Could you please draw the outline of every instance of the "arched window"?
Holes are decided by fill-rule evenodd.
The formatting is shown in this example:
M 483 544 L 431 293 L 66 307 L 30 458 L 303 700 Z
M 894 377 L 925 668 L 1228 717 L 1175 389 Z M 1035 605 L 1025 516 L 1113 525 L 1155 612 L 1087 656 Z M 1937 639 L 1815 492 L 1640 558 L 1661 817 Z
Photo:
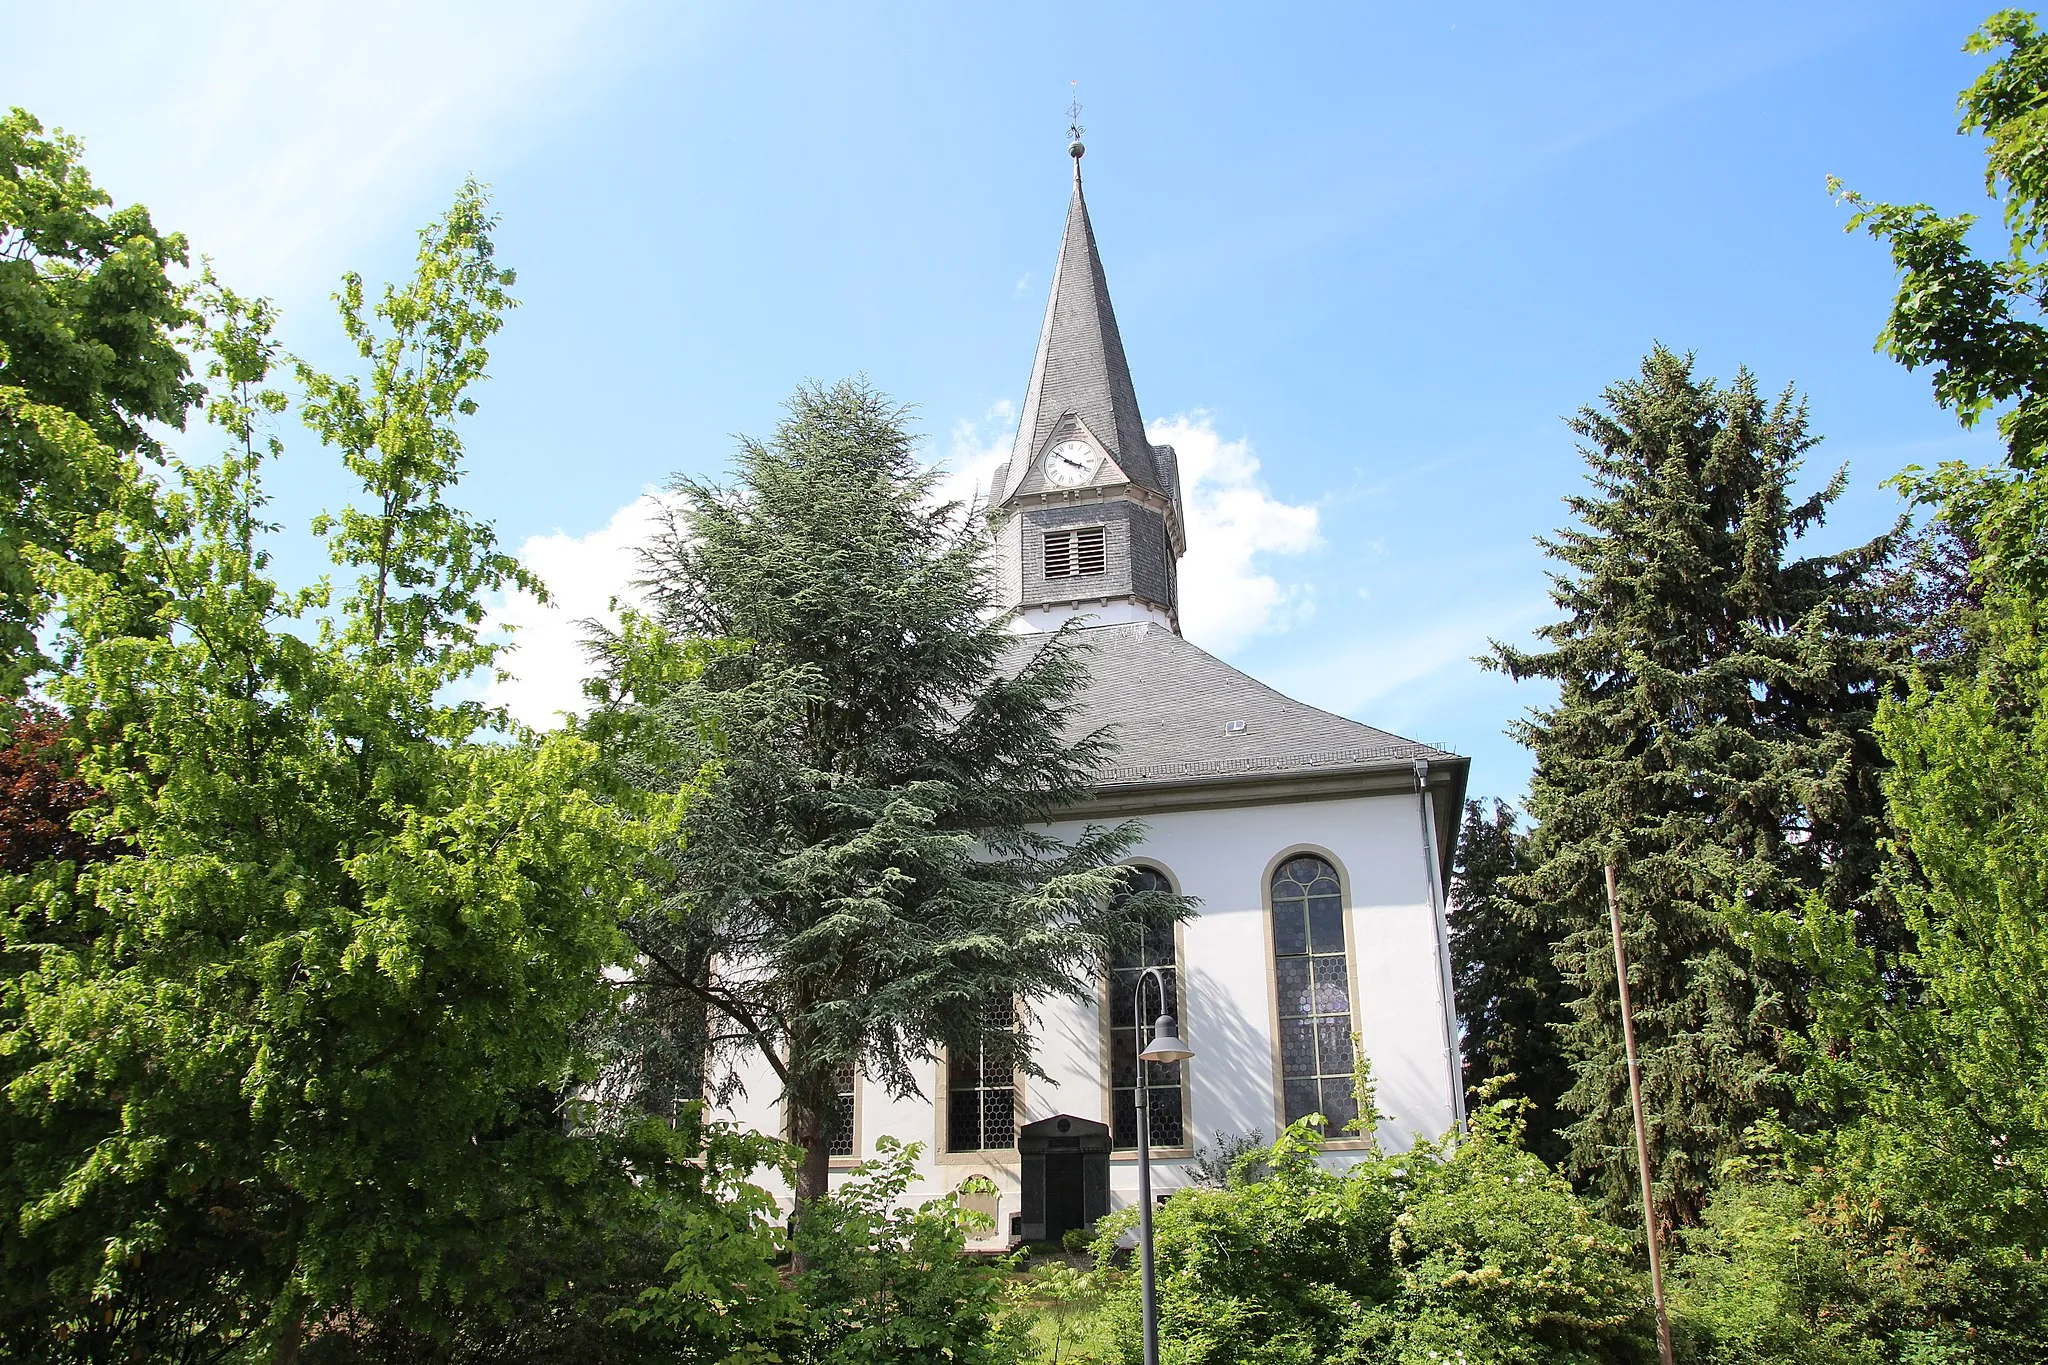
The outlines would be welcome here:
M 1151 1024 L 1160 1012 L 1172 1013 L 1186 1026 L 1179 1007 L 1174 936 L 1171 927 L 1147 931 L 1139 943 L 1119 954 L 1112 964 L 1108 994 L 1113 1147 L 1134 1149 L 1137 1144 L 1136 1114 L 1137 1054 L 1150 1039 Z M 1149 1143 L 1161 1147 L 1185 1146 L 1184 1063 L 1148 1063 L 1147 1077 L 1150 1119 Z M 1130 894 L 1172 891 L 1166 876 L 1149 867 L 1131 867 L 1126 881 Z M 1168 997 L 1162 1006 L 1156 988 L 1146 985 L 1142 1020 L 1134 1026 L 1135 999 L 1144 967 L 1160 966 Z
M 1288 859 L 1274 872 L 1271 890 L 1284 1114 L 1287 1123 L 1319 1111 L 1329 1122 L 1328 1134 L 1338 1136 L 1357 1114 L 1353 1088 L 1353 1020 L 1345 945 L 1341 884 L 1334 866 L 1318 856 L 1302 855 Z

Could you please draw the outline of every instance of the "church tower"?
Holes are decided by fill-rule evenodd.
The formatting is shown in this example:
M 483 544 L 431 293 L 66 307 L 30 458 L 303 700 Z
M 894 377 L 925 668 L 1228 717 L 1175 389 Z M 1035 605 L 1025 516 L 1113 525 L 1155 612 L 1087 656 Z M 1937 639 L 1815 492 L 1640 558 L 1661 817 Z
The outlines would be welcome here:
M 1150 445 L 1136 398 L 1083 194 L 1079 162 L 1085 150 L 1077 136 L 1069 148 L 1075 164 L 1071 202 L 1042 331 L 1010 459 L 996 474 L 988 499 L 997 537 L 1004 605 L 1012 608 L 1020 631 L 1051 631 L 1078 614 L 1102 625 L 1152 622 L 1179 632 L 1177 562 L 1186 545 L 1177 457 L 1172 447 Z

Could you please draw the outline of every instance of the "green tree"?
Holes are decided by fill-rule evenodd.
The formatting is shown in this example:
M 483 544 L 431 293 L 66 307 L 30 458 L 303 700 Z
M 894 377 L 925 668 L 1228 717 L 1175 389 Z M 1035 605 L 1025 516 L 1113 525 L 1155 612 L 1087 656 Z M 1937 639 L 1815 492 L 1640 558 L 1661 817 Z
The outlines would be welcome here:
M 1557 943 L 1544 933 L 1545 921 L 1507 890 L 1510 880 L 1528 873 L 1533 865 L 1528 836 L 1518 830 L 1515 810 L 1497 799 L 1490 814 L 1477 800 L 1468 801 L 1454 859 L 1450 929 L 1457 1008 L 1463 1029 L 1462 1046 L 1468 1089 L 1512 1076 L 1506 1090 L 1529 1101 L 1528 1149 L 1550 1164 L 1560 1163 L 1565 1155 L 1559 1103 L 1571 1080 L 1558 1031 L 1567 1017 L 1566 990 L 1555 961 Z
M 630 925 L 646 972 L 709 1007 L 714 1048 L 756 1052 L 780 1082 L 792 1139 L 804 1152 L 796 1189 L 806 1203 L 825 1192 L 837 1079 L 850 1067 L 901 1094 L 913 1089 L 912 1062 L 944 1046 L 983 1042 L 1030 1066 L 1031 1020 L 981 1036 L 1016 1001 L 1085 993 L 1142 914 L 1176 914 L 1174 899 L 1150 893 L 1114 908 L 1121 875 L 1113 864 L 1139 837 L 1134 824 L 1089 828 L 1065 844 L 1039 827 L 1083 797 L 1110 744 L 1106 735 L 1063 736 L 1062 712 L 1085 678 L 1077 636 L 1069 630 L 1020 645 L 995 617 L 985 528 L 958 505 L 936 505 L 901 411 L 865 385 L 800 389 L 771 441 L 744 441 L 731 487 L 680 479 L 676 510 L 647 560 L 656 614 L 599 643 L 606 671 L 592 728 L 644 786 L 665 790 L 714 762 L 716 775 L 692 801 L 665 901 Z M 670 952 L 680 938 L 698 949 L 688 961 Z
M 627 956 L 616 918 L 641 892 L 628 870 L 668 815 L 665 799 L 599 800 L 595 746 L 566 733 L 535 739 L 445 692 L 494 657 L 477 635 L 481 595 L 518 576 L 486 527 L 447 502 L 461 461 L 454 419 L 468 411 L 512 278 L 493 261 L 487 202 L 473 183 L 421 238 L 416 277 L 366 310 L 355 278 L 341 294 L 343 320 L 368 364 L 363 381 L 306 373 L 310 420 L 362 480 L 370 506 L 328 519 L 330 548 L 356 587 L 332 610 L 323 589 L 288 594 L 268 576 L 261 470 L 276 452 L 260 425 L 283 404 L 263 387 L 278 358 L 266 308 L 214 290 L 208 355 L 212 416 L 232 442 L 216 464 L 172 463 L 171 478 L 125 490 L 96 525 L 104 555 L 29 547 L 28 564 L 60 608 L 67 670 L 49 684 L 68 716 L 79 776 L 96 794 L 82 828 L 119 855 L 99 862 L 47 859 L 0 882 L 0 944 L 26 967 L 0 984 L 0 1180 L 0 1336 L 15 1353 L 94 1360 L 205 1360 L 248 1340 L 286 1361 L 345 1314 L 465 1300 L 504 1280 L 519 1249 L 568 1223 L 623 1169 L 573 1129 L 571 1095 L 593 1066 L 575 1040 L 610 996 L 603 969 Z
M 1932 1233 L 2036 1257 L 2048 1250 L 2048 992 L 2048 617 L 2048 484 L 2042 476 L 2048 449 L 2048 325 L 2042 317 L 2048 282 L 2048 139 L 2039 110 L 2048 98 L 2048 42 L 2030 15 L 2008 9 L 1992 16 L 1966 46 L 1994 58 L 1961 97 L 1962 130 L 1986 139 L 1987 185 L 2007 229 L 2002 255 L 1979 255 L 1973 214 L 1944 217 L 1928 206 L 1869 203 L 1850 193 L 1858 224 L 1888 245 L 1902 280 L 1879 344 L 1908 368 L 1930 368 L 1935 397 L 1969 427 L 1995 414 L 2004 456 L 1986 468 L 1955 462 L 1901 476 L 1903 489 L 1972 552 L 1966 566 L 1982 639 L 1963 669 L 1923 667 L 1909 695 L 1886 706 L 1877 730 L 1893 769 L 1887 785 L 1899 829 L 1891 878 L 1911 940 L 1894 972 L 1839 917 L 1816 908 L 1801 925 L 1780 924 L 1818 980 L 1819 1032 L 1806 1068 L 1811 1089 L 1844 1128 L 1828 1151 L 1835 1175 Z
M 1873 892 L 1883 807 L 1872 716 L 1896 669 L 1889 652 L 1892 536 L 1833 555 L 1788 559 L 1790 543 L 1818 525 L 1844 483 L 1840 474 L 1809 498 L 1795 502 L 1790 485 L 1813 438 L 1790 391 L 1767 403 L 1746 371 L 1726 387 L 1694 376 L 1691 360 L 1660 347 L 1571 424 L 1582 437 L 1593 490 L 1568 500 L 1578 522 L 1542 544 L 1558 565 L 1551 594 L 1564 616 L 1540 630 L 1541 649 L 1496 645 L 1489 663 L 1515 677 L 1556 683 L 1558 703 L 1532 711 L 1515 731 L 1536 757 L 1529 807 L 1538 822 L 1533 869 L 1506 882 L 1559 947 L 1556 960 L 1573 999 L 1562 1039 L 1575 1078 L 1562 1103 L 1571 1114 L 1569 1166 L 1618 1220 L 1635 1200 L 1634 1145 L 1602 871 L 1617 859 L 1658 1200 L 1667 1221 L 1695 1221 L 1720 1161 L 1737 1153 L 1744 1128 L 1787 1103 L 1784 1036 L 1804 1023 L 1795 987 L 1781 966 L 1763 961 L 1722 919 L 1724 904 L 1792 910 L 1814 891 L 1872 938 L 1894 940 Z
M 18 107 L 0 118 L 0 694 L 12 695 L 41 664 L 35 633 L 51 603 L 48 585 L 29 566 L 31 553 L 83 554 L 88 525 L 133 486 L 137 460 L 161 456 L 149 425 L 181 426 L 197 392 L 182 343 L 194 319 L 183 292 L 166 273 L 187 260 L 183 237 L 158 233 L 140 205 L 110 212 L 111 198 L 92 182 L 74 138 L 46 134 L 38 121 Z

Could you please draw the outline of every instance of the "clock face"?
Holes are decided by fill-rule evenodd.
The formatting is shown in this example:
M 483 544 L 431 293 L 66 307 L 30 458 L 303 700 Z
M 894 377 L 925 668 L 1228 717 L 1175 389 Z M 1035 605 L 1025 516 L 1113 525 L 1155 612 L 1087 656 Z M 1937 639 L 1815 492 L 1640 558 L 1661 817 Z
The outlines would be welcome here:
M 1060 487 L 1075 487 L 1087 482 L 1095 473 L 1101 461 L 1101 454 L 1088 441 L 1073 439 L 1056 444 L 1047 454 L 1043 465 L 1047 483 Z

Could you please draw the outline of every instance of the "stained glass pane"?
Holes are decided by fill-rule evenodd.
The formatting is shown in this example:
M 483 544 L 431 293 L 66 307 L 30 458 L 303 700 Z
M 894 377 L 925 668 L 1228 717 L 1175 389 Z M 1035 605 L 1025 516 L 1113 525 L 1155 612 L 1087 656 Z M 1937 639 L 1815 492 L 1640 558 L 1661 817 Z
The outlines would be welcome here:
M 1279 1013 L 1284 1017 L 1297 1017 L 1311 1012 L 1310 963 L 1306 957 L 1296 956 L 1276 959 L 1275 970 Z
M 1318 1083 L 1312 1078 L 1307 1080 L 1290 1079 L 1285 1082 L 1284 1093 L 1286 1119 L 1290 1124 L 1309 1113 L 1320 1111 Z
M 1138 1050 L 1133 1031 L 1127 1026 L 1113 1030 L 1111 1041 L 1111 1085 L 1121 1087 L 1134 1087 L 1136 1083 L 1136 1055 Z
M 1341 1075 L 1348 1077 L 1352 1069 L 1352 1051 L 1350 1019 L 1341 1017 L 1316 1020 L 1318 1073 L 1324 1076 Z
M 1339 955 L 1313 957 L 1314 983 L 1312 1012 L 1318 1014 L 1349 1013 L 1349 987 L 1345 958 Z
M 1281 1020 L 1281 1047 L 1283 1074 L 1288 1077 L 1317 1075 L 1314 1045 L 1313 1023 L 1307 1019 Z
M 981 1146 L 981 1092 L 977 1090 L 949 1091 L 948 1104 L 948 1148 L 954 1151 L 980 1150 Z
M 1345 949 L 1341 904 L 1340 900 L 1333 895 L 1314 897 L 1307 902 L 1309 927 L 1312 950 L 1316 953 L 1342 953 Z
M 1136 1148 L 1135 1108 L 1135 1089 L 1119 1089 L 1114 1091 L 1110 1118 L 1113 1146 L 1120 1148 Z
M 1178 1086 L 1167 1089 L 1152 1088 L 1148 1093 L 1151 1122 L 1150 1141 L 1154 1146 L 1177 1147 L 1184 1143 L 1182 1098 Z
M 829 1154 L 836 1156 L 850 1156 L 855 1154 L 854 1092 L 855 1088 L 854 1069 L 849 1066 L 842 1068 L 836 1079 L 832 1108 L 826 1116 L 824 1126 Z
M 1274 937 L 1276 954 L 1282 956 L 1302 954 L 1308 952 L 1308 937 L 1302 903 L 1294 899 L 1281 900 L 1276 896 L 1274 911 Z
M 1321 1082 L 1321 1111 L 1328 1120 L 1325 1137 L 1354 1136 L 1345 1132 L 1345 1128 L 1357 1115 L 1356 1101 L 1351 1089 L 1350 1078 L 1324 1078 Z
M 1014 1090 L 1007 1088 L 985 1090 L 982 1142 L 983 1149 L 1002 1149 L 1014 1146 L 1016 1141 L 1014 1110 Z

